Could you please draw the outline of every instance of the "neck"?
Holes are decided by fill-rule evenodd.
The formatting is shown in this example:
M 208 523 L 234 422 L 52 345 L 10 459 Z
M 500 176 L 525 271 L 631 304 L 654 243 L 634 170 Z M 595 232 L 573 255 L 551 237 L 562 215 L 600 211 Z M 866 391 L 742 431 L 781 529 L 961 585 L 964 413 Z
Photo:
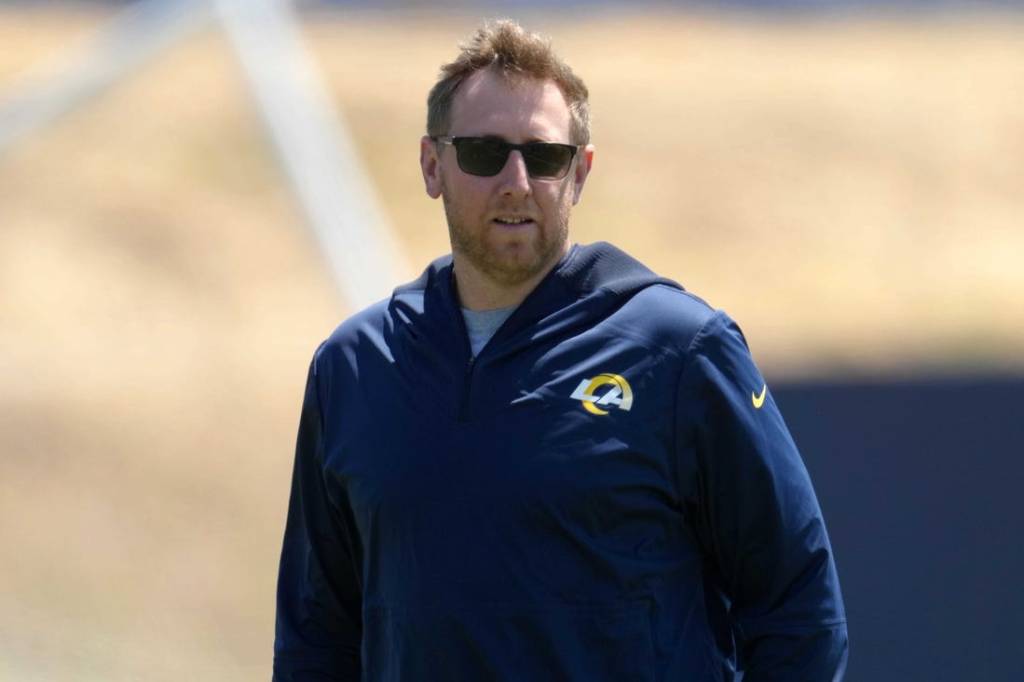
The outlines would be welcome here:
M 568 240 L 552 261 L 530 278 L 519 283 L 509 284 L 498 282 L 476 268 L 466 259 L 455 254 L 453 265 L 456 286 L 461 306 L 470 310 L 490 310 L 518 306 L 557 264 L 570 248 Z

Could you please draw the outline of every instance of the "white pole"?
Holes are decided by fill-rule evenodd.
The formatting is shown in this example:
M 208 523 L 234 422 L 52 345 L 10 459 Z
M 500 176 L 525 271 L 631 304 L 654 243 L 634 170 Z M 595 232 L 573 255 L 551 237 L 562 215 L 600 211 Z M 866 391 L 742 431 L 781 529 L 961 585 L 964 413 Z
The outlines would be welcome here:
M 213 0 L 235 50 L 261 114 L 341 291 L 352 305 L 359 309 L 388 295 L 394 286 L 410 274 L 377 201 L 373 186 L 358 159 L 357 151 L 332 104 L 315 63 L 304 47 L 296 18 L 288 0 Z
M 313 60 L 305 50 L 294 13 L 286 0 L 211 0 L 237 55 L 276 149 L 341 293 L 357 309 L 386 296 L 394 285 L 409 276 L 409 270 L 379 206 L 374 191 L 338 113 L 334 111 Z M 0 100 L 0 154 L 27 134 L 37 131 L 101 92 L 161 50 L 202 26 L 212 18 L 210 0 L 143 0 L 116 16 L 83 52 L 79 52 L 60 69 L 26 79 L 8 96 Z

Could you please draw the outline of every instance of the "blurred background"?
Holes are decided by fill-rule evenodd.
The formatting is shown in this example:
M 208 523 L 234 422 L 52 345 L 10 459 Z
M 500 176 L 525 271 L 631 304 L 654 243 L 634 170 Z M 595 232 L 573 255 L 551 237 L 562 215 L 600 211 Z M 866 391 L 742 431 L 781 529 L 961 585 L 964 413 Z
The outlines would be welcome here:
M 442 65 L 484 17 L 511 16 L 547 35 L 591 89 L 596 164 L 571 225 L 577 242 L 612 241 L 738 319 L 805 456 L 829 524 L 849 612 L 852 647 L 848 680 L 1017 680 L 1024 647 L 1024 515 L 1017 501 L 1024 470 L 1024 17 L 1019 3 L 744 2 L 660 4 L 540 3 L 307 2 L 295 10 L 271 0 L 146 2 L 5 2 L 0 5 L 0 680 L 269 680 L 277 567 L 303 382 L 311 353 L 341 319 L 449 250 L 442 208 L 424 195 L 417 159 L 427 93 Z

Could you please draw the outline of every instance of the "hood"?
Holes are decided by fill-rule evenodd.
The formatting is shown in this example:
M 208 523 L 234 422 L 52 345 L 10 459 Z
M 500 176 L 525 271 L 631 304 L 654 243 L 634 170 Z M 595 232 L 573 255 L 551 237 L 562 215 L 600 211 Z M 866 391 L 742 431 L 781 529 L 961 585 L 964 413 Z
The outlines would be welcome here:
M 446 392 L 465 383 L 471 372 L 492 386 L 514 387 L 522 373 L 523 363 L 530 367 L 546 349 L 584 333 L 612 314 L 643 289 L 657 284 L 682 289 L 676 282 L 660 277 L 636 260 L 610 244 L 596 243 L 591 245 L 575 245 L 508 318 L 474 359 L 472 355 L 455 287 L 451 255 L 443 257 L 432 262 L 417 280 L 396 289 L 388 305 L 387 343 L 393 354 L 393 361 L 410 382 L 427 382 Z M 498 391 L 476 400 L 480 411 L 497 410 L 511 398 Z
M 494 342 L 514 336 L 529 328 L 532 341 L 540 334 L 562 331 L 566 328 L 590 323 L 608 315 L 644 288 L 657 284 L 683 289 L 677 282 L 659 276 L 637 260 L 609 243 L 599 242 L 589 245 L 573 245 L 566 255 L 524 300 L 495 335 Z M 396 289 L 391 300 L 392 311 L 404 322 L 424 333 L 439 332 L 450 336 L 453 329 L 463 329 L 462 315 L 455 286 L 451 254 L 434 260 L 417 279 Z
M 432 262 L 417 280 L 396 289 L 388 305 L 387 343 L 400 372 L 409 373 L 408 381 L 432 384 L 440 395 L 467 383 L 470 375 L 492 387 L 506 388 L 475 395 L 473 410 L 483 412 L 498 410 L 512 398 L 504 393 L 515 389 L 524 366 L 531 366 L 546 349 L 584 333 L 618 310 L 640 291 L 650 286 L 661 285 L 682 289 L 676 282 L 660 277 L 638 261 L 610 244 L 601 242 L 590 245 L 575 245 L 514 311 L 474 359 L 472 355 L 455 286 L 451 254 Z

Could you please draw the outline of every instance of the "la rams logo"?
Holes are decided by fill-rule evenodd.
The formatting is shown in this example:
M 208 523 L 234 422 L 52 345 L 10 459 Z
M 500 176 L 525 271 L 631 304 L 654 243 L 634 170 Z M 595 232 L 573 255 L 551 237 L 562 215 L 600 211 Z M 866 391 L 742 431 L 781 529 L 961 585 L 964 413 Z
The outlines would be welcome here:
M 602 407 L 614 407 L 627 411 L 631 409 L 633 398 L 632 390 L 627 380 L 620 375 L 608 373 L 602 373 L 591 379 L 587 378 L 583 379 L 572 394 L 571 398 L 580 400 L 587 411 L 596 415 L 607 415 L 608 411 Z

